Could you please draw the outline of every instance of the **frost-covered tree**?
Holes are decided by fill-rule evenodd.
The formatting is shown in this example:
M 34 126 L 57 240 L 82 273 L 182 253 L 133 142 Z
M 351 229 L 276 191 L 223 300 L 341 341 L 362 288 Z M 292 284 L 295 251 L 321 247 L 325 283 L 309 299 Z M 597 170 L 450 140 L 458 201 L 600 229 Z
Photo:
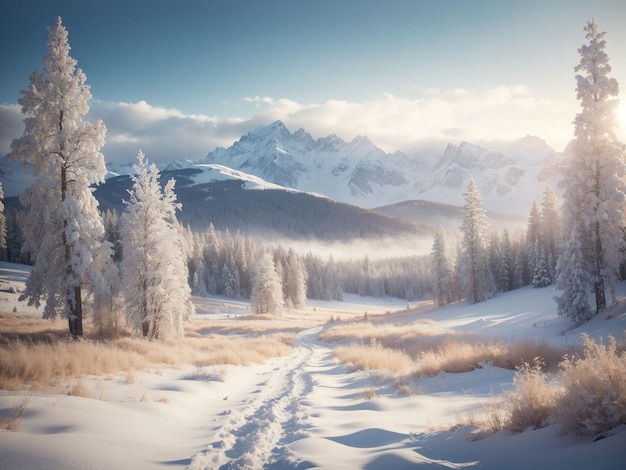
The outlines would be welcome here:
M 45 298 L 44 318 L 54 318 L 59 314 L 68 318 L 69 330 L 74 337 L 82 335 L 82 289 L 89 282 L 98 282 L 98 273 L 92 268 L 94 259 L 102 248 L 104 231 L 91 186 L 104 181 L 106 170 L 101 148 L 104 144 L 106 129 L 101 120 L 93 123 L 82 120 L 89 110 L 88 101 L 91 97 L 85 74 L 77 67 L 77 61 L 71 57 L 67 31 L 58 17 L 55 26 L 49 29 L 44 71 L 31 73 L 29 90 L 22 90 L 19 102 L 26 117 L 24 135 L 13 141 L 7 159 L 18 161 L 31 167 L 35 182 L 21 197 L 21 202 L 28 210 L 24 220 L 24 249 L 30 253 L 34 266 L 21 298 L 38 307 Z
M 223 295 L 228 298 L 234 299 L 238 299 L 241 297 L 240 290 L 240 274 L 237 265 L 236 266 L 234 251 L 231 244 L 231 251 L 223 268 L 222 283 L 223 281 Z
M 15 263 L 29 263 L 30 259 L 29 255 L 22 250 L 24 241 L 22 226 L 19 220 L 21 217 L 21 213 L 16 210 L 11 210 L 6 213 L 7 236 L 6 249 L 7 261 Z
M 115 336 L 125 329 L 126 323 L 126 314 L 124 298 L 122 286 L 123 282 L 119 263 L 110 259 L 105 262 L 101 269 L 103 273 L 103 281 L 98 288 L 94 292 L 93 322 L 98 331 L 102 335 Z
M 176 200 L 174 189 L 175 181 L 170 179 L 162 189 L 159 180 L 159 171 L 154 164 L 148 165 L 142 152 L 138 153 L 138 162 L 134 167 L 133 183 L 122 219 L 122 235 L 123 257 L 122 266 L 124 294 L 129 325 L 148 339 L 183 336 L 183 322 L 191 319 L 195 311 L 190 299 L 190 289 L 188 281 L 187 259 L 183 244 L 181 229 L 176 218 L 176 211 L 182 207 Z
M 524 286 L 525 270 L 524 252 L 521 246 L 515 255 L 513 271 L 513 288 L 519 288 Z
M 440 227 L 437 231 L 434 239 L 431 253 L 432 263 L 433 290 L 435 301 L 439 306 L 443 306 L 455 300 L 454 289 L 454 278 L 453 263 L 451 262 L 446 242 L 444 230 Z
M 281 281 L 276 271 L 272 254 L 270 252 L 266 252 L 259 261 L 254 278 L 251 299 L 251 306 L 255 314 L 262 314 L 281 315 L 283 307 L 283 295 Z
M 532 206 L 529 215 L 526 234 L 526 252 L 528 263 L 528 269 L 529 279 L 526 280 L 526 283 L 531 283 L 537 260 L 536 259 L 536 246 L 540 243 L 541 231 L 541 211 L 536 200 L 533 200 Z
M 545 287 L 549 285 L 553 282 L 549 266 L 549 262 L 547 257 L 546 257 L 544 248 L 537 245 L 536 250 L 538 252 L 535 257 L 536 261 L 535 268 L 533 273 L 532 286 L 535 288 L 540 288 Z
M 285 287 L 285 295 L 287 303 L 291 308 L 300 309 L 304 307 L 306 303 L 307 294 L 306 271 L 302 262 L 298 257 L 293 249 L 289 249 L 287 256 L 286 276 Z
M 558 258 L 561 245 L 561 217 L 556 196 L 551 186 L 547 186 L 544 191 L 543 195 L 541 213 L 541 220 L 540 237 L 543 249 L 544 249 L 549 268 L 554 278 L 556 261 Z
M 577 323 L 581 323 L 587 320 L 593 316 L 593 312 L 589 303 L 589 298 L 594 282 L 592 274 L 585 269 L 584 256 L 582 246 L 584 242 L 577 236 L 570 236 L 567 241 L 563 251 L 557 262 L 557 269 L 558 275 L 556 283 L 557 288 L 562 291 L 561 295 L 556 297 L 558 314 L 567 316 Z M 573 233 L 579 233 L 579 228 L 573 227 Z
M 586 303 L 575 299 L 589 291 L 593 292 L 595 299 L 595 314 L 606 307 L 606 288 L 614 295 L 614 287 L 618 279 L 620 262 L 625 245 L 624 236 L 626 197 L 624 146 L 614 134 L 617 126 L 616 111 L 619 88 L 617 80 L 609 77 L 611 69 L 606 51 L 605 32 L 598 32 L 595 21 L 590 21 L 584 28 L 588 42 L 578 50 L 581 57 L 579 64 L 575 67 L 577 84 L 577 97 L 580 101 L 582 110 L 575 118 L 575 137 L 568 156 L 569 160 L 561 183 L 564 188 L 563 226 L 566 239 L 564 252 L 558 265 L 557 288 L 563 291 L 558 301 L 558 313 L 580 321 L 593 315 L 592 311 L 581 308 Z M 574 285 L 573 277 L 580 283 L 588 283 Z
M 482 207 L 482 200 L 473 180 L 470 179 L 467 191 L 464 195 L 465 201 L 464 210 L 464 217 L 461 228 L 462 236 L 460 259 L 460 280 L 466 300 L 470 303 L 477 303 L 485 300 L 491 296 L 489 278 L 488 231 L 489 227 L 485 211 Z
M 205 243 L 203 251 L 204 271 L 207 287 L 207 293 L 212 294 L 217 294 L 218 290 L 219 269 L 220 251 L 220 246 L 216 231 L 212 223 L 211 223 L 207 232 L 205 235 Z
M 501 292 L 506 292 L 515 288 L 514 261 L 509 231 L 505 229 L 502 240 L 500 252 L 500 262 L 499 271 L 497 274 L 497 279 L 498 287 Z

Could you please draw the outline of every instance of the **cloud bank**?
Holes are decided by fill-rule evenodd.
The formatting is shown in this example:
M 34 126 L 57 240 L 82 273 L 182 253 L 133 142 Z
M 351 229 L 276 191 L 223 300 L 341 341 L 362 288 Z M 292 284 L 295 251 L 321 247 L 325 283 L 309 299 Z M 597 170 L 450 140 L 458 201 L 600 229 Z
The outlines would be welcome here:
M 574 116 L 578 111 L 577 103 L 558 103 L 538 98 L 524 86 L 501 86 L 495 88 L 474 90 L 462 89 L 430 89 L 422 91 L 418 97 L 404 97 L 385 93 L 366 101 L 329 100 L 320 104 L 304 104 L 288 99 L 256 96 L 242 98 L 240 112 L 245 106 L 251 110 L 246 117 L 221 118 L 207 115 L 186 114 L 176 109 L 163 108 L 141 101 L 135 103 L 92 101 L 88 120 L 102 119 L 108 130 L 103 152 L 107 161 L 119 163 L 133 161 L 140 149 L 150 160 L 162 166 L 176 159 L 200 159 L 218 146 L 229 146 L 241 136 L 259 126 L 281 119 L 292 132 L 301 127 L 317 138 L 335 134 L 347 141 L 359 135 L 366 135 L 377 145 L 389 152 L 400 151 L 412 155 L 419 153 L 441 154 L 447 143 L 466 141 L 486 145 L 491 141 L 509 141 L 528 135 L 536 135 L 545 140 L 557 150 L 562 150 L 572 137 Z M 18 105 L 0 105 L 0 153 L 9 152 L 11 140 L 23 132 L 22 116 Z

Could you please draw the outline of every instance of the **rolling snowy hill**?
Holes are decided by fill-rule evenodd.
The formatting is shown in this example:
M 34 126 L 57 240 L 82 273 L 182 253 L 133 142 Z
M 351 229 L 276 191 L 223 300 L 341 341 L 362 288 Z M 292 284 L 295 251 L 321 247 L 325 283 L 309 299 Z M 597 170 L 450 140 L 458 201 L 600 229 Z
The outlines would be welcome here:
M 245 234 L 253 234 L 268 237 L 280 236 L 295 239 L 305 238 L 323 240 L 352 240 L 358 238 L 367 239 L 385 237 L 431 237 L 434 231 L 431 227 L 419 222 L 376 212 L 336 201 L 326 197 L 289 189 L 273 183 L 269 183 L 258 177 L 219 165 L 199 164 L 187 168 L 163 170 L 160 175 L 163 183 L 173 177 L 176 181 L 175 192 L 183 207 L 178 219 L 196 229 L 205 230 L 211 222 L 218 229 L 240 230 Z M 103 184 L 97 187 L 94 193 L 99 202 L 101 209 L 121 211 L 124 206 L 122 201 L 128 199 L 128 191 L 132 183 L 128 175 L 110 178 Z

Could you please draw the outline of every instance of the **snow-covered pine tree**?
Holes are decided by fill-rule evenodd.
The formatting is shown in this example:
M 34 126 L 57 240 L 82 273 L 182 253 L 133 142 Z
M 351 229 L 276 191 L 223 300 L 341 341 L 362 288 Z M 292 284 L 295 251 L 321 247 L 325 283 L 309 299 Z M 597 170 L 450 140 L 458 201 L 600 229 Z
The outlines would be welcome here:
M 222 290 L 224 297 L 232 299 L 238 299 L 241 297 L 240 288 L 240 274 L 234 258 L 235 254 L 231 244 L 231 251 L 224 266 L 222 276 L 223 290 Z
M 512 249 L 509 231 L 505 229 L 503 235 L 500 252 L 500 265 L 498 275 L 497 277 L 498 287 L 501 292 L 507 292 L 515 288 L 514 271 L 514 261 L 512 253 Z
M 20 213 L 16 210 L 11 210 L 6 213 L 7 236 L 6 249 L 7 261 L 15 263 L 23 263 L 25 264 L 30 262 L 30 257 L 28 253 L 22 250 L 24 241 L 22 226 L 18 219 L 20 218 Z
M 528 284 L 532 283 L 533 274 L 537 263 L 536 256 L 536 246 L 540 243 L 541 229 L 541 211 L 536 200 L 533 201 L 529 215 L 527 227 L 525 249 L 528 262 L 528 272 L 529 278 L 525 280 Z
M 28 210 L 24 220 L 24 250 L 30 252 L 34 265 L 21 298 L 37 306 L 45 299 L 44 318 L 54 318 L 60 314 L 67 317 L 70 334 L 77 337 L 82 335 L 82 288 L 89 282 L 99 282 L 99 274 L 92 269 L 94 258 L 102 247 L 104 231 L 91 186 L 104 181 L 106 170 L 101 148 L 104 144 L 106 129 L 101 121 L 92 123 L 82 120 L 89 110 L 88 101 L 91 97 L 85 74 L 76 67 L 77 61 L 69 55 L 70 48 L 67 31 L 59 17 L 55 25 L 49 29 L 44 71 L 31 73 L 29 90 L 21 90 L 19 102 L 26 117 L 24 135 L 13 141 L 7 159 L 21 162 L 31 167 L 35 182 L 21 197 L 21 202 Z
M 252 309 L 255 314 L 265 314 L 278 315 L 282 314 L 283 304 L 283 300 L 282 283 L 276 271 L 272 254 L 270 252 L 266 252 L 259 261 L 254 278 L 251 299 L 251 305 Z
M 555 273 L 556 261 L 558 258 L 561 247 L 561 217 L 558 206 L 557 198 L 551 186 L 547 185 L 545 189 L 543 195 L 541 211 L 541 220 L 540 237 L 543 249 L 545 250 L 545 255 L 552 278 L 555 278 Z
M 546 257 L 544 247 L 537 244 L 536 247 L 537 254 L 535 256 L 536 261 L 535 268 L 533 273 L 532 286 L 535 288 L 540 288 L 545 287 L 552 284 L 553 281 L 550 272 L 549 263 Z
M 190 296 L 186 255 L 183 245 L 181 230 L 176 218 L 176 212 L 181 206 L 176 200 L 173 178 L 162 189 L 159 180 L 159 171 L 154 164 L 148 165 L 142 152 L 138 152 L 138 163 L 134 166 L 133 185 L 122 217 L 123 273 L 123 286 L 129 325 L 149 340 L 171 336 L 180 338 L 183 334 L 183 322 L 191 319 L 195 312 Z
M 573 235 L 568 238 L 563 251 L 557 262 L 557 268 L 558 276 L 556 282 L 557 288 L 562 291 L 561 295 L 556 297 L 558 314 L 567 316 L 577 323 L 583 323 L 593 316 L 593 312 L 589 303 L 589 298 L 594 282 L 592 274 L 585 269 L 582 246 L 584 242 L 576 235 L 582 231 L 576 226 L 580 223 L 575 221 L 572 231 Z
M 616 79 L 609 77 L 611 69 L 606 51 L 605 32 L 598 32 L 596 21 L 590 21 L 584 28 L 588 42 L 578 50 L 581 57 L 579 64 L 575 67 L 577 84 L 577 97 L 580 101 L 582 110 L 575 118 L 575 139 L 572 144 L 562 182 L 564 189 L 563 223 L 566 240 L 565 249 L 557 266 L 557 288 L 563 291 L 558 301 L 558 313 L 581 321 L 594 315 L 590 309 L 578 308 L 586 303 L 575 299 L 591 290 L 595 297 L 595 314 L 606 307 L 606 287 L 614 299 L 614 289 L 619 273 L 619 265 L 626 247 L 624 237 L 626 197 L 626 165 L 624 155 L 624 146 L 615 135 L 617 125 L 616 110 L 619 87 Z
M 207 293 L 212 294 L 217 294 L 218 290 L 220 247 L 219 240 L 213 224 L 211 223 L 205 235 L 205 243 L 203 251 L 204 269 L 206 279 Z
M 465 298 L 470 303 L 477 303 L 485 300 L 491 296 L 489 285 L 488 234 L 489 225 L 486 216 L 486 212 L 482 207 L 482 199 L 472 178 L 470 179 L 467 191 L 464 195 L 465 201 L 463 222 L 461 227 L 462 237 L 460 259 L 460 280 Z
M 435 301 L 439 306 L 443 306 L 453 301 L 454 299 L 453 287 L 454 283 L 453 277 L 454 275 L 452 266 L 449 257 L 444 230 L 441 226 L 436 232 L 431 253 L 432 265 L 433 287 Z
M 524 252 L 524 248 L 520 245 L 518 248 L 516 255 L 515 253 L 513 272 L 513 288 L 519 288 L 524 286 L 525 270 L 525 263 L 524 259 L 525 257 Z
M 306 273 L 303 263 L 298 257 L 293 249 L 289 249 L 287 256 L 286 281 L 285 291 L 288 304 L 293 308 L 300 309 L 304 307 L 306 303 L 307 294 Z

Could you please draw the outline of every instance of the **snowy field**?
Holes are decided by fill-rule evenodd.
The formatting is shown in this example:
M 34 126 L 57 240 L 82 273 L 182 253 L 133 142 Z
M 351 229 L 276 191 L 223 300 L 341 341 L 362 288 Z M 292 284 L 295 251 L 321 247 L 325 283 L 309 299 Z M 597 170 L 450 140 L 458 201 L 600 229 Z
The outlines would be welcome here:
M 0 431 L 0 469 L 228 469 L 251 468 L 288 469 L 393 469 L 416 468 L 467 469 L 622 469 L 626 458 L 626 425 L 600 440 L 562 435 L 555 426 L 513 434 L 505 430 L 479 440 L 469 439 L 472 428 L 454 426 L 482 410 L 497 395 L 512 388 L 513 371 L 487 366 L 465 374 L 442 373 L 434 377 L 415 379 L 418 393 L 405 395 L 387 375 L 346 369 L 334 359 L 330 346 L 318 340 L 317 336 L 331 315 L 344 319 L 395 312 L 386 316 L 396 324 L 429 317 L 438 326 L 507 341 L 526 338 L 541 339 L 556 345 L 580 344 L 583 331 L 597 340 L 610 334 L 622 341 L 626 324 L 626 283 L 620 284 L 621 305 L 574 330 L 568 320 L 556 316 L 553 288 L 521 289 L 477 305 L 456 304 L 440 310 L 395 299 L 370 299 L 348 296 L 345 302 L 310 302 L 306 311 L 287 315 L 303 325 L 290 356 L 268 360 L 263 365 L 168 369 L 136 373 L 133 382 L 121 377 L 87 377 L 96 399 L 50 393 L 0 391 L 0 414 L 7 414 L 19 400 L 29 399 L 19 432 Z M 20 289 L 26 274 L 18 265 L 0 265 L 0 312 L 31 318 L 39 313 L 21 304 L 12 290 Z M 196 299 L 199 317 L 223 318 L 250 313 L 248 303 L 212 298 Z

